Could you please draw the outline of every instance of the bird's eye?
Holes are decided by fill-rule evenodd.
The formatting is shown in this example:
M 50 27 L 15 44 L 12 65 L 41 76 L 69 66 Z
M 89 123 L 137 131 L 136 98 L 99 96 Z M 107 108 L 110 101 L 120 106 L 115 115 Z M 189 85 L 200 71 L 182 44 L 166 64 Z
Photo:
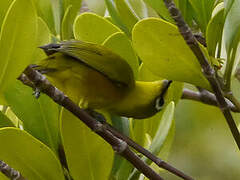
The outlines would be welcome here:
M 163 108 L 164 104 L 164 98 L 162 97 L 158 97 L 155 102 L 155 107 L 157 111 L 159 111 Z

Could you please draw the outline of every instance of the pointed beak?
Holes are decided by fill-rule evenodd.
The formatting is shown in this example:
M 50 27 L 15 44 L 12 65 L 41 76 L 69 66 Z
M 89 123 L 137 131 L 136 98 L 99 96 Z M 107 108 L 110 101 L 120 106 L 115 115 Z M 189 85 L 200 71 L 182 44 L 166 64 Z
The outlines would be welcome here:
M 169 87 L 172 82 L 172 80 L 163 80 L 163 84 L 162 91 L 161 95 L 164 95 L 167 91 Z

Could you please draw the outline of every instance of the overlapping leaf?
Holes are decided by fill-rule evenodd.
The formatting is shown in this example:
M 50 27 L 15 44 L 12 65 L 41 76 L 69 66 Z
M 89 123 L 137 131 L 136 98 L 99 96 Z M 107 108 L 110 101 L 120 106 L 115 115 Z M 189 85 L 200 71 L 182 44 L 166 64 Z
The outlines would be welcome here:
M 155 18 L 148 18 L 137 23 L 133 30 L 133 44 L 136 51 L 147 68 L 153 73 L 163 78 L 178 81 L 186 82 L 208 89 L 210 89 L 208 82 L 202 73 L 200 65 L 197 60 L 195 56 L 191 50 L 187 45 L 177 29 L 177 27 L 163 20 Z
M 13 168 L 19 171 L 22 175 L 28 179 L 41 180 L 65 180 L 63 173 L 62 168 L 59 161 L 55 155 L 49 148 L 33 137 L 24 131 L 20 130 L 16 128 L 0 128 L 0 138 L 1 146 L 5 148 L 0 148 L 1 159 Z
M 103 43 L 104 40 L 109 36 L 114 33 L 122 31 L 118 28 L 118 27 L 112 24 L 107 20 L 102 17 L 92 13 L 83 13 L 76 18 L 74 25 L 74 34 L 75 38 L 79 40 L 86 41 L 99 44 Z
M 113 151 L 110 145 L 106 142 L 100 137 L 92 131 L 84 124 L 67 110 L 62 110 L 62 125 L 61 130 L 63 141 L 64 148 L 66 155 L 68 166 L 71 174 L 74 179 L 75 180 L 89 179 L 94 180 L 106 180 L 110 173 L 113 161 Z
M 32 94 L 32 89 L 24 85 L 20 82 L 16 82 L 13 87 L 9 88 L 6 94 L 6 99 L 12 110 L 18 117 L 23 123 L 23 126 L 26 131 L 50 147 L 53 151 L 57 152 L 59 144 L 59 124 L 58 119 L 59 109 L 57 104 L 44 94 L 43 93 L 39 99 L 34 98 Z
M 35 9 L 33 5 L 32 1 L 26 0 L 15 0 L 11 5 L 5 17 L 2 27 L 0 37 L 0 60 L 1 58 L 0 65 L 0 96 L 2 96 L 6 88 L 10 86 L 16 79 L 28 64 L 30 64 L 31 60 L 36 44 L 37 22 L 37 17 Z

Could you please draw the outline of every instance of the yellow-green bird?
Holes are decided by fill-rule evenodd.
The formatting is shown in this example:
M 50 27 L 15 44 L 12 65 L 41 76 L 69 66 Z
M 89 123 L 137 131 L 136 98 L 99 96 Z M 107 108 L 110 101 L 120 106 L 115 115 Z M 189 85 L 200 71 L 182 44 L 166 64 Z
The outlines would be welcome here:
M 51 83 L 61 90 L 75 102 L 79 104 L 81 108 L 98 109 L 121 116 L 130 117 L 140 119 L 149 117 L 161 110 L 164 104 L 164 98 L 171 81 L 165 80 L 151 82 L 135 81 L 132 70 L 128 63 L 118 55 L 107 48 L 100 45 L 74 40 L 53 44 L 46 45 L 39 47 L 44 50 L 48 57 L 40 62 L 36 68 L 38 70 L 47 76 Z

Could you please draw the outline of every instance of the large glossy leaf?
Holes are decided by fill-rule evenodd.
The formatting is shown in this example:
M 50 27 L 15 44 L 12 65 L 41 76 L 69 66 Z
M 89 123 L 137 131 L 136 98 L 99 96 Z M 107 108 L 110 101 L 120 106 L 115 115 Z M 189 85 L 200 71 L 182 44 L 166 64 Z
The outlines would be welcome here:
M 93 12 L 98 14 L 102 16 L 104 16 L 106 8 L 105 5 L 104 0 L 85 0 L 86 4 L 87 4 L 89 9 Z
M 65 180 L 61 166 L 59 161 L 53 152 L 49 148 L 39 141 L 24 131 L 20 130 L 16 128 L 0 128 L 0 137 L 1 147 L 5 147 L 0 149 L 0 153 L 1 159 L 8 164 L 13 168 L 19 171 L 26 179 L 33 180 Z
M 53 34 L 56 34 L 54 19 L 52 8 L 51 1 L 49 0 L 33 0 L 35 4 L 35 6 L 37 10 L 38 16 L 40 16 L 47 24 L 49 28 Z
M 73 39 L 73 24 L 74 20 L 79 12 L 80 12 L 81 4 L 81 0 L 64 0 L 64 10 L 65 8 L 64 14 L 61 25 L 61 38 L 62 40 L 66 40 Z
M 137 78 L 138 70 L 139 62 L 138 64 L 138 59 L 134 50 L 133 49 L 131 41 L 128 38 L 123 32 L 118 32 L 113 34 L 106 39 L 103 44 L 104 46 L 109 48 L 115 53 L 122 57 L 125 61 L 126 60 L 133 70 L 135 79 Z M 123 71 L 124 73 L 124 70 Z
M 37 41 L 35 46 L 35 50 L 33 54 L 32 61 L 31 63 L 34 64 L 38 63 L 38 62 L 46 57 L 46 55 L 43 50 L 38 47 L 49 43 L 50 43 L 51 39 L 51 35 L 47 25 L 39 16 L 38 18 L 37 35 Z
M 32 94 L 32 89 L 24 85 L 20 82 L 16 82 L 13 87 L 9 88 L 6 94 L 6 99 L 10 106 L 12 110 L 23 123 L 24 129 L 32 135 L 50 147 L 53 151 L 57 152 L 59 143 L 59 117 L 58 119 L 59 110 L 57 104 L 50 99 L 50 98 L 43 94 L 41 96 L 38 100 Z
M 78 119 L 69 112 L 67 110 L 63 110 L 62 113 L 62 131 L 61 129 L 62 135 L 63 143 L 69 169 L 72 176 L 74 180 L 80 180 L 84 179 L 91 180 L 104 180 L 108 179 L 111 169 L 113 161 L 113 151 L 110 145 L 105 142 L 102 138 L 97 135 Z
M 130 33 L 133 27 L 137 22 L 139 19 L 136 14 L 130 6 L 130 4 L 126 1 L 128 0 L 115 0 L 116 6 L 119 13 L 120 17 L 122 21 L 126 26 L 129 29 Z
M 77 17 L 74 23 L 74 35 L 76 39 L 89 42 L 100 44 L 109 36 L 114 33 L 119 32 L 120 32 L 120 29 L 116 26 L 112 24 L 107 20 L 102 17 L 92 13 L 83 13 Z
M 222 37 L 223 28 L 224 22 L 224 10 L 223 3 L 221 3 L 215 8 L 217 12 L 215 12 L 215 14 L 210 21 L 207 27 L 206 36 L 207 46 L 209 54 L 210 55 L 213 57 L 215 57 L 215 52 L 218 45 L 219 49 L 221 47 Z
M 2 96 L 6 88 L 9 87 L 31 61 L 31 59 L 36 44 L 37 22 L 37 17 L 35 9 L 31 1 L 27 0 L 15 0 L 11 5 L 6 16 L 3 23 L 1 32 L 0 37 L 0 60 L 1 58 L 0 65 L 0 96 Z
M 2 23 L 7 11 L 9 7 L 13 1 L 14 0 L 3 0 L 2 2 L 1 0 L 0 13 L 0 31 L 1 29 Z
M 5 127 L 14 127 L 14 125 L 12 121 L 5 115 L 0 111 L 0 128 Z
M 163 20 L 155 18 L 148 18 L 137 23 L 134 28 L 132 35 L 134 48 L 148 69 L 153 73 L 161 77 L 172 80 L 186 82 L 205 88 L 210 89 L 208 82 L 202 73 L 200 65 L 197 60 L 195 56 L 191 50 L 187 45 L 177 29 L 177 27 Z

